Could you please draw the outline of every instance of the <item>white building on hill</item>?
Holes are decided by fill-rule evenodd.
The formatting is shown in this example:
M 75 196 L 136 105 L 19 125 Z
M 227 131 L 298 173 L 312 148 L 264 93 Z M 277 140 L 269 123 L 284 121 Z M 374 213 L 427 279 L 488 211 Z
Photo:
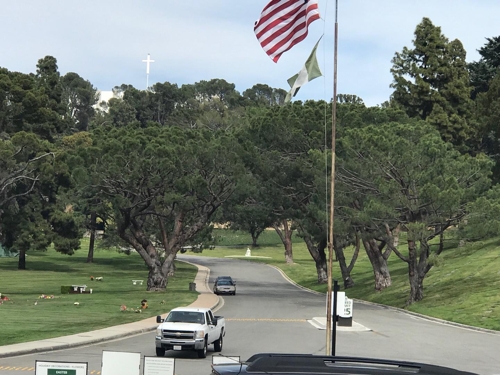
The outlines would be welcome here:
M 107 104 L 111 98 L 123 99 L 123 92 L 108 91 L 104 91 L 98 90 L 99 99 L 97 104 L 93 107 L 107 112 L 108 108 Z

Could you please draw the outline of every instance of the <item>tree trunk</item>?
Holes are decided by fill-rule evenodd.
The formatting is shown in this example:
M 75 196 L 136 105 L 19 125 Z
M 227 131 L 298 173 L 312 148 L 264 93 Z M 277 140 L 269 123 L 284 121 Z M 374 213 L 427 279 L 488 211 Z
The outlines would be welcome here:
M 408 266 L 410 289 L 410 295 L 407 301 L 407 305 L 417 302 L 423 299 L 423 277 L 421 277 L 418 269 L 417 254 L 416 242 L 412 240 L 408 240 L 408 249 L 409 253 L 408 258 Z
M 139 227 L 134 228 L 130 227 L 130 232 L 128 232 L 126 225 L 119 226 L 118 235 L 133 247 L 145 261 L 149 271 L 147 285 L 147 291 L 165 291 L 168 282 L 167 275 L 168 267 L 165 266 L 166 260 L 162 264 L 157 251 L 153 244 Z M 166 259 L 170 258 L 173 260 L 176 254 L 169 254 Z
M 90 237 L 88 254 L 86 263 L 93 263 L 94 249 L 95 242 L 96 224 L 96 219 L 97 215 L 95 211 L 91 211 L 90 222 Z
M 323 240 L 316 246 L 311 236 L 304 234 L 304 240 L 308 249 L 310 254 L 315 262 L 316 270 L 317 272 L 318 284 L 325 284 L 328 282 L 327 265 L 327 261 L 325 252 L 326 244 L 327 244 L 326 239 Z
M 432 267 L 428 262 L 429 254 L 429 247 L 426 240 L 420 240 L 420 251 L 417 250 L 417 246 L 415 240 L 408 240 L 408 249 L 409 253 L 408 258 L 408 262 L 410 290 L 410 294 L 406 304 L 408 305 L 422 300 L 424 296 L 423 290 L 424 292 L 423 282 L 428 272 Z
M 149 270 L 147 284 L 147 291 L 165 291 L 167 286 L 168 280 L 167 276 L 163 274 L 162 269 L 162 265 L 157 262 L 151 267 L 149 267 Z
M 259 237 L 262 233 L 264 229 L 260 229 L 262 228 L 258 226 L 251 226 L 249 232 L 251 234 L 252 242 L 252 248 L 258 247 L 257 241 Z
M 169 265 L 167 272 L 168 277 L 173 277 L 175 274 L 176 269 L 175 262 L 170 262 Z
M 375 280 L 375 290 L 380 291 L 390 286 L 392 282 L 387 262 L 387 259 L 383 255 L 375 239 L 366 240 L 363 240 L 363 242 L 365 249 L 371 263 L 373 269 Z
M 252 239 L 252 247 L 257 247 L 257 239 L 259 238 L 259 234 L 257 234 L 254 232 L 251 233 Z
M 347 266 L 345 258 L 344 249 L 343 245 L 338 241 L 334 240 L 335 244 L 334 249 L 336 257 L 339 263 L 340 268 L 345 289 L 352 288 L 355 284 L 350 274 L 353 268 L 354 264 L 357 259 L 359 253 L 360 245 L 358 238 L 357 241 L 354 253 L 349 266 Z
M 26 251 L 24 250 L 19 250 L 18 255 L 19 253 L 18 268 L 20 270 L 25 270 L 26 268 Z
M 291 264 L 295 263 L 293 261 L 292 242 L 291 239 L 286 238 L 285 243 L 284 242 L 285 249 L 284 253 L 285 257 L 285 261 L 287 264 Z
M 293 264 L 293 260 L 292 239 L 293 229 L 290 228 L 288 221 L 284 219 L 279 223 L 282 225 L 282 229 L 278 224 L 273 225 L 273 227 L 278 234 L 283 244 L 285 249 L 284 253 L 285 259 L 286 264 Z
M 398 223 L 396 227 L 392 232 L 393 242 L 393 246 L 396 247 L 400 246 L 399 245 L 399 241 L 400 229 L 401 225 L 399 224 Z

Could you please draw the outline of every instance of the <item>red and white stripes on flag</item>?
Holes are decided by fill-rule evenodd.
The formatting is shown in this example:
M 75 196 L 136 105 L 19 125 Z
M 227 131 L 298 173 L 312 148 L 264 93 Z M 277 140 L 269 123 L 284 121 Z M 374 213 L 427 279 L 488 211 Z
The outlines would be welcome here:
M 320 18 L 317 0 L 271 0 L 262 11 L 261 16 L 255 24 L 254 30 L 258 40 L 264 50 L 271 58 L 274 62 L 278 61 L 281 55 L 306 38 L 309 24 Z

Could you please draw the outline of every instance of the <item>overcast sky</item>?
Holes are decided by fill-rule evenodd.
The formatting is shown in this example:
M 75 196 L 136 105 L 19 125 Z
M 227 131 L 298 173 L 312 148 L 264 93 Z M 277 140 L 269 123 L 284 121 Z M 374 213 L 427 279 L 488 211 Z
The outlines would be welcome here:
M 276 64 L 261 50 L 252 27 L 269 0 L 86 0 L 17 0 L 3 2 L 0 14 L 0 34 L 2 38 L 0 52 L 0 67 L 26 73 L 35 72 L 38 59 L 50 55 L 56 57 L 61 74 L 76 72 L 100 90 L 109 90 L 123 83 L 142 89 L 146 89 L 146 64 L 141 61 L 149 54 L 154 61 L 150 66 L 149 84 L 166 81 L 180 85 L 218 78 L 234 83 L 240 93 L 258 83 L 288 90 L 287 79 L 299 71 L 319 37 L 326 34 L 318 48 L 318 60 L 324 75 L 302 87 L 295 100 L 320 99 L 330 100 L 333 92 L 333 62 L 335 11 L 335 0 L 319 0 L 320 12 L 323 19 L 312 23 L 308 37 L 283 55 Z M 500 0 L 339 0 L 338 93 L 359 95 L 368 106 L 380 104 L 390 97 L 392 77 L 390 71 L 392 57 L 405 46 L 411 46 L 415 27 L 426 16 L 451 40 L 458 38 L 464 45 L 468 62 L 480 59 L 477 50 L 485 44 L 486 38 L 500 35 Z

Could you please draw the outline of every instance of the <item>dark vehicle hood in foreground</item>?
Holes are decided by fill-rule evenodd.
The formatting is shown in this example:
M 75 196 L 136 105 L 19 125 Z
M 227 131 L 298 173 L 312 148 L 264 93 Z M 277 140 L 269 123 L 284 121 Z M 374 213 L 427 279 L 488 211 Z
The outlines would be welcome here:
M 398 375 L 403 374 L 408 375 L 412 374 L 429 375 L 478 375 L 468 372 L 460 371 L 452 368 L 413 362 L 366 358 L 310 355 L 308 354 L 292 354 L 262 353 L 251 356 L 247 361 L 240 364 L 224 364 L 212 365 L 212 373 L 220 375 L 237 374 L 266 374 L 270 375 L 305 374 L 375 374 Z

